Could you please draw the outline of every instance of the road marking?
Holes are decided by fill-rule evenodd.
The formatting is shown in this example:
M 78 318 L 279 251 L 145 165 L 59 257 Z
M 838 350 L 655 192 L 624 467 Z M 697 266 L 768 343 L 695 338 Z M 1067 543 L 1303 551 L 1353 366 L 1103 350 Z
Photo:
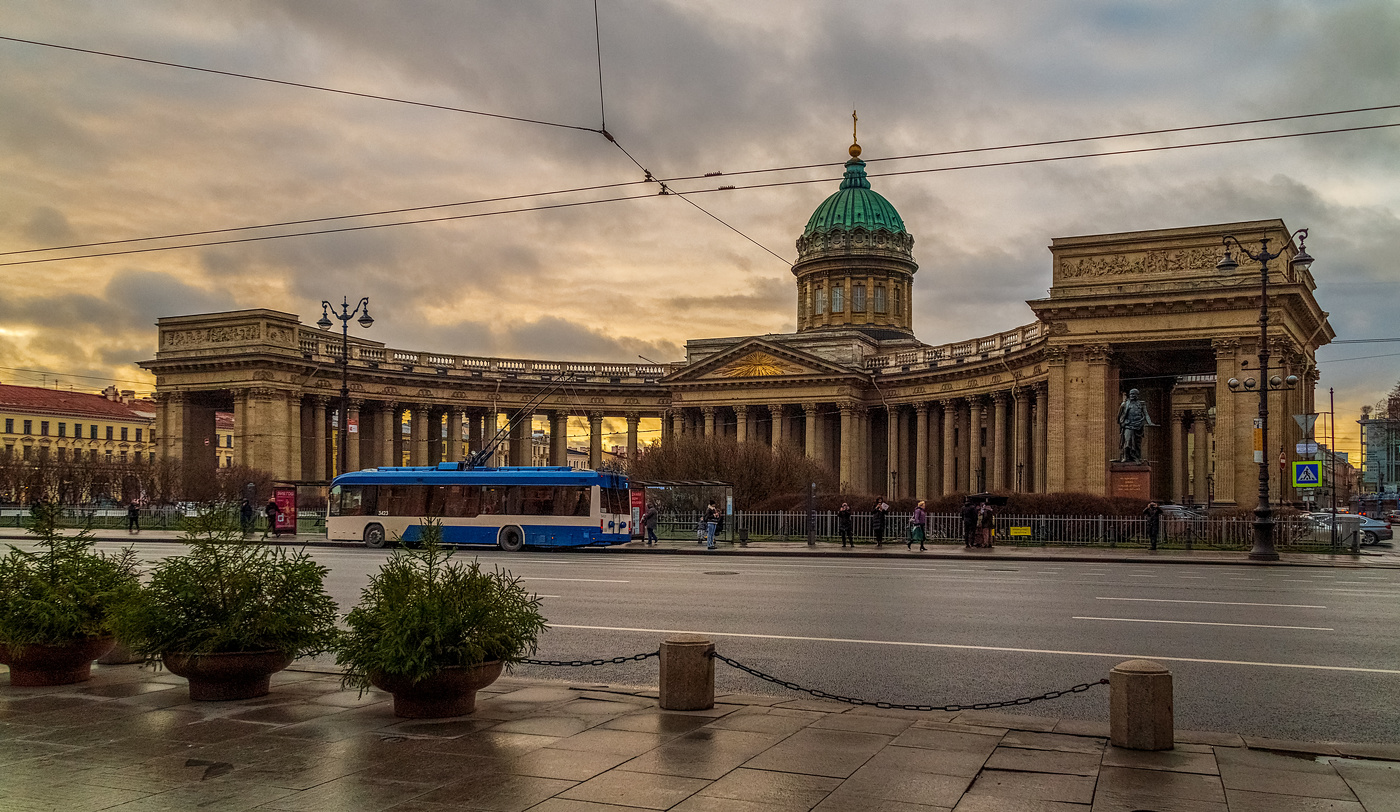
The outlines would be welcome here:
M 1169 620 L 1095 617 L 1083 617 L 1077 616 L 1072 618 L 1077 620 L 1103 621 L 1192 625 L 1220 626 L 1296 630 L 1335 631 L 1331 628 L 1251 624 L 1214 622 Z
M 536 594 L 535 597 L 538 598 L 552 598 L 557 599 L 562 596 L 556 595 L 552 595 Z
M 1179 578 L 1186 579 L 1208 579 L 1208 576 L 1197 576 L 1183 575 Z
M 1141 653 L 1117 653 L 1059 650 L 904 641 L 872 640 L 727 632 L 704 630 L 639 628 L 581 625 L 550 624 L 550 628 L 654 634 L 696 634 L 721 637 L 867 645 L 873 645 L 1054 655 L 1125 659 L 1145 659 L 1162 661 L 1283 668 L 1310 670 L 1400 675 L 1400 670 L 1375 668 L 1229 660 L 1202 658 L 1178 657 Z
M 565 578 L 556 578 L 540 577 L 522 576 L 520 580 L 533 580 L 550 581 L 573 582 L 606 583 L 631 583 L 627 580 L 603 579 Z
M 1240 577 L 1232 577 L 1228 580 L 1251 581 L 1262 581 L 1262 578 Z
M 1159 576 L 1153 575 L 1145 575 L 1129 574 L 1128 578 L 1129 577 L 1148 578 L 1155 578 Z
M 1160 599 L 1113 597 L 1096 597 L 1095 600 L 1145 602 L 1222 605 L 1294 608 L 1303 608 L 1326 609 L 1326 606 L 1316 605 L 1302 605 L 1266 603 L 1232 602 L 1173 599 Z

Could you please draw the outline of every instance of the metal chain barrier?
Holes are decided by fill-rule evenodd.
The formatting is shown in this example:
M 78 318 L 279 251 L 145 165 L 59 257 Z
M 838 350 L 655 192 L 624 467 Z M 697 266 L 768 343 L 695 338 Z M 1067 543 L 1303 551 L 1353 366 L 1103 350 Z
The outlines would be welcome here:
M 1083 683 L 1064 690 L 1050 691 L 1040 695 L 996 702 L 987 702 L 964 705 L 951 704 L 942 706 L 905 704 L 878 702 L 832 694 L 818 689 L 806 688 L 759 671 L 715 652 L 712 657 L 730 666 L 766 681 L 794 691 L 804 692 L 814 697 L 860 706 L 917 711 L 939 711 L 954 712 L 970 710 L 985 710 L 1030 704 L 1034 702 L 1055 699 L 1069 694 L 1082 693 L 1098 685 L 1108 685 L 1109 679 L 1103 679 L 1090 683 Z
M 629 656 L 619 656 L 608 659 L 580 660 L 571 661 L 523 659 L 519 661 L 524 664 L 563 667 L 574 667 L 597 666 L 612 664 L 623 664 L 634 661 L 641 661 L 654 657 L 659 657 L 661 651 L 657 650 L 649 653 L 641 653 Z

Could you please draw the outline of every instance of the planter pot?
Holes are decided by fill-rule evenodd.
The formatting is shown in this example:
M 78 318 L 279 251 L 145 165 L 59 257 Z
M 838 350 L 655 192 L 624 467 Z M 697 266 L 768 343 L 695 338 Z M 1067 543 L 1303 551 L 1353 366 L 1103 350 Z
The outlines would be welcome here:
M 142 663 L 146 659 L 142 656 L 135 653 L 122 642 L 118 640 L 113 648 L 106 654 L 98 658 L 97 663 L 105 665 L 118 665 Z
M 502 662 L 490 661 L 476 666 L 450 666 L 423 680 L 412 682 L 404 678 L 381 674 L 370 674 L 370 683 L 377 687 L 394 695 L 394 715 L 404 718 L 438 718 L 466 715 L 475 711 L 476 692 L 494 682 L 502 673 Z
M 91 675 L 91 662 L 107 653 L 115 644 L 114 638 L 108 636 L 81 638 L 64 645 L 46 645 L 32 644 L 23 646 L 17 658 L 8 645 L 0 643 L 0 662 L 10 666 L 10 684 L 14 687 L 41 687 L 71 684 L 88 680 Z
M 162 655 L 164 664 L 171 672 L 188 680 L 191 699 L 197 701 L 223 701 L 255 698 L 267 695 L 270 691 L 270 676 L 290 665 L 294 658 L 280 651 L 260 651 L 205 654 L 166 653 Z

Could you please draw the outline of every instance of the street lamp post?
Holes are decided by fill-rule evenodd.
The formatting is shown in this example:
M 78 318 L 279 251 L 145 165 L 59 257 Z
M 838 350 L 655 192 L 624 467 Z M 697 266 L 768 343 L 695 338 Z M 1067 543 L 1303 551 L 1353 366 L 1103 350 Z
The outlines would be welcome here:
M 348 407 L 349 399 L 348 376 L 348 323 L 359 314 L 357 321 L 362 327 L 368 329 L 374 321 L 368 312 L 369 298 L 364 296 L 352 311 L 347 298 L 343 297 L 343 303 L 338 313 L 335 305 L 323 300 L 323 315 L 316 325 L 323 330 L 329 330 L 333 325 L 329 317 L 334 317 L 342 323 L 342 339 L 340 360 L 342 383 L 340 394 L 340 400 L 337 453 L 333 476 L 345 472 L 345 462 L 348 439 Z
M 1240 265 L 1230 254 L 1230 243 L 1245 257 L 1260 264 L 1261 293 L 1259 322 L 1260 334 L 1258 351 L 1259 379 L 1247 378 L 1243 383 L 1233 378 L 1227 382 L 1231 391 L 1258 390 L 1259 400 L 1257 421 L 1262 437 L 1260 448 L 1258 504 L 1255 510 L 1254 543 L 1248 557 L 1254 560 L 1279 560 L 1274 543 L 1274 525 L 1269 497 L 1268 418 L 1268 394 L 1270 390 L 1296 387 L 1299 379 L 1291 374 L 1285 379 L 1267 374 L 1270 355 L 1268 341 L 1268 290 L 1269 262 L 1283 255 L 1284 251 L 1268 252 L 1269 238 L 1261 238 L 1259 252 L 1251 252 L 1232 235 L 1226 235 L 1221 239 L 1226 251 L 1216 266 L 1217 272 L 1234 273 Z M 1299 248 L 1290 263 L 1297 270 L 1306 271 L 1314 261 L 1303 246 L 1309 230 L 1301 229 L 1290 236 L 1299 238 Z

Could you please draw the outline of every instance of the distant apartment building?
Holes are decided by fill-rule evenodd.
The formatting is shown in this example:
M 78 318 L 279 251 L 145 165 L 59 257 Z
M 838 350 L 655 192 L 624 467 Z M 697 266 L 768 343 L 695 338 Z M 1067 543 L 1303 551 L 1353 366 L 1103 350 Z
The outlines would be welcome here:
M 35 462 L 85 460 L 108 463 L 123 463 L 154 460 L 156 451 L 154 428 L 157 409 L 151 401 L 136 399 L 134 391 L 109 387 L 100 394 L 26 386 L 0 384 L 0 444 L 0 452 L 12 459 Z

